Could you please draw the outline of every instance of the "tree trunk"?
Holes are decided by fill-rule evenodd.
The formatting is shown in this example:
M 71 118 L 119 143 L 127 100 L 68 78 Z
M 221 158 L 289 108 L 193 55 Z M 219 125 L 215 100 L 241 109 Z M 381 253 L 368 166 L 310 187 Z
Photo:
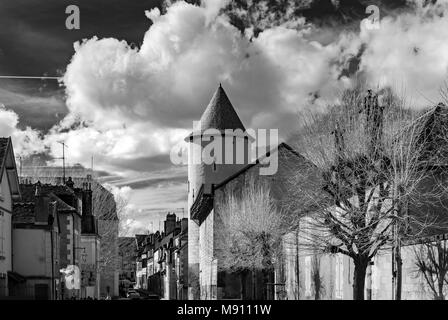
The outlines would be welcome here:
M 246 294 L 246 280 L 247 270 L 246 272 L 245 270 L 240 273 L 240 278 L 241 292 L 240 290 L 241 299 L 243 300 L 247 299 Z
M 354 263 L 355 267 L 354 270 L 353 293 L 353 299 L 356 300 L 364 300 L 365 281 L 368 263 L 369 262 L 367 258 L 362 257 L 360 258 L 354 259 Z
M 398 239 L 397 244 L 395 249 L 396 269 L 396 283 L 395 296 L 395 300 L 401 300 L 402 284 L 402 270 L 401 249 L 399 241 Z
M 438 284 L 438 288 L 439 294 L 437 300 L 445 300 L 444 298 L 444 294 L 443 290 L 444 284 L 443 285 L 444 278 L 441 278 L 441 281 L 439 278 Z
M 299 256 L 299 238 L 298 229 L 296 232 L 295 238 L 296 242 L 295 240 L 296 257 L 295 255 L 296 261 L 295 260 L 296 266 L 296 282 L 297 288 L 296 286 L 297 294 L 296 296 L 298 301 L 300 298 L 300 276 L 299 263 L 300 265 Z
M 256 300 L 256 289 L 257 291 L 256 284 L 256 270 L 255 266 L 252 270 L 252 300 Z

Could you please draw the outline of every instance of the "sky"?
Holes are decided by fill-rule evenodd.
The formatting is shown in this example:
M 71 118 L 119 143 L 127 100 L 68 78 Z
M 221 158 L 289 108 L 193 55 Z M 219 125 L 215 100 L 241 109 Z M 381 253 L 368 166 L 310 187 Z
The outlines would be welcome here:
M 131 233 L 155 230 L 168 211 L 186 215 L 187 176 L 185 167 L 175 166 L 170 162 L 169 153 L 191 130 L 193 121 L 198 120 L 219 84 L 223 86 L 246 128 L 278 128 L 282 140 L 288 141 L 298 126 L 298 111 L 304 108 L 322 108 L 337 101 L 340 92 L 361 80 L 376 88 L 390 86 L 400 95 L 405 96 L 411 108 L 424 108 L 440 101 L 439 90 L 446 80 L 448 71 L 448 0 L 430 1 L 416 0 L 370 1 L 354 0 L 279 0 L 261 1 L 239 0 L 174 1 L 150 0 L 49 0 L 37 2 L 30 0 L 1 0 L 0 5 L 0 76 L 57 76 L 60 80 L 0 79 L 0 136 L 12 136 L 15 154 L 27 159 L 41 159 L 49 164 L 60 165 L 61 141 L 67 143 L 66 157 L 69 164 L 79 163 L 90 168 L 93 156 L 95 170 L 129 203 L 126 213 L 132 227 Z M 80 30 L 68 30 L 64 24 L 68 16 L 64 9 L 69 5 L 77 5 L 80 10 Z M 366 7 L 372 4 L 379 8 L 379 28 L 370 28 Z

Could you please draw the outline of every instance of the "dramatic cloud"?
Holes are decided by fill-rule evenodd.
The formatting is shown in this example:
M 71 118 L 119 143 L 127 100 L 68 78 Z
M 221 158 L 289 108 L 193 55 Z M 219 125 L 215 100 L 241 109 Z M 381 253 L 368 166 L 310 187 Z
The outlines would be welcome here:
M 70 114 L 53 132 L 57 139 L 64 138 L 69 145 L 68 156 L 78 162 L 88 163 L 91 154 L 95 153 L 96 162 L 104 169 L 108 160 L 120 159 L 124 167 L 128 159 L 138 157 L 149 157 L 165 154 L 191 130 L 192 121 L 198 119 L 219 82 L 223 84 L 247 126 L 291 129 L 295 124 L 294 114 L 301 107 L 311 102 L 318 103 L 320 95 L 331 96 L 334 89 L 344 85 L 344 81 L 338 79 L 342 66 L 339 62 L 356 54 L 356 48 L 352 48 L 350 36 L 339 37 L 334 43 L 325 46 L 306 39 L 307 29 L 300 31 L 281 25 L 264 31 L 251 41 L 229 22 L 226 15 L 218 14 L 225 1 L 211 1 L 202 7 L 180 2 L 172 4 L 162 16 L 157 8 L 145 13 L 154 23 L 146 33 L 140 48 L 133 48 L 123 41 L 111 38 L 101 39 L 94 38 L 75 45 L 75 53 L 68 67 L 63 80 L 67 93 L 67 104 Z
M 75 52 L 62 79 L 65 89 L 68 114 L 43 137 L 33 129 L 21 127 L 16 114 L 6 110 L 0 110 L 5 120 L 0 122 L 0 133 L 13 136 L 21 152 L 30 153 L 47 148 L 53 157 L 60 157 L 61 147 L 57 142 L 63 140 L 69 145 L 66 155 L 70 162 L 89 166 L 93 155 L 95 168 L 127 177 L 114 183 L 124 186 L 126 182 L 133 185 L 130 200 L 140 204 L 132 216 L 144 216 L 150 210 L 157 210 L 169 203 L 173 206 L 184 204 L 185 186 L 180 180 L 185 176 L 184 168 L 172 176 L 168 157 L 170 149 L 186 136 L 203 111 L 220 82 L 224 87 L 247 128 L 279 128 L 283 139 L 297 127 L 296 112 L 305 107 L 321 108 L 334 101 L 341 89 L 352 86 L 354 79 L 361 78 L 373 86 L 392 86 L 417 108 L 440 101 L 439 90 L 448 74 L 448 1 L 399 0 L 389 1 L 237 1 L 212 0 L 200 5 L 169 1 L 166 8 L 140 12 L 153 22 L 137 47 L 117 38 L 90 37 L 74 45 Z M 361 20 L 367 17 L 365 6 L 376 3 L 380 10 L 381 21 L 379 29 L 368 30 Z M 145 171 L 153 174 L 138 174 Z
M 289 15 L 290 19 L 273 14 L 266 1 L 255 4 L 244 12 L 227 1 L 213 0 L 199 6 L 180 1 L 169 5 L 163 15 L 156 7 L 145 14 L 153 23 L 144 36 L 140 48 L 114 38 L 93 38 L 74 44 L 75 51 L 62 80 L 66 89 L 68 114 L 45 138 L 45 144 L 50 150 L 53 157 L 60 157 L 60 146 L 57 142 L 63 140 L 68 144 L 67 155 L 71 162 L 89 165 L 93 155 L 96 168 L 121 173 L 139 168 L 146 162 L 166 156 L 171 148 L 191 130 L 192 121 L 199 118 L 219 82 L 222 83 L 247 127 L 281 128 L 280 134 L 285 138 L 296 126 L 295 112 L 306 106 L 320 107 L 334 100 L 340 90 L 351 85 L 353 75 L 361 76 L 374 86 L 388 85 L 407 90 L 408 98 L 420 106 L 426 104 L 428 99 L 438 100 L 437 92 L 447 74 L 448 48 L 443 40 L 447 37 L 447 22 L 442 13 L 447 11 L 447 1 L 424 5 L 420 2 L 407 1 L 407 11 L 399 10 L 388 16 L 383 16 L 379 30 L 369 30 L 359 25 L 342 30 L 316 26 L 296 14 L 313 8 L 314 1 L 288 2 L 279 11 Z M 245 33 L 232 24 L 229 16 L 238 12 L 242 16 L 250 16 L 258 12 L 257 20 L 264 21 L 256 37 L 250 30 Z M 336 13 L 345 8 L 342 3 L 331 2 Z
M 444 0 L 432 5 L 423 6 L 423 1 L 413 1 L 416 11 L 412 13 L 404 13 L 395 17 L 386 17 L 381 20 L 380 28 L 374 32 L 363 29 L 360 34 L 361 41 L 368 44 L 367 48 L 363 55 L 360 70 L 364 72 L 371 83 L 381 86 L 390 86 L 402 92 L 413 105 L 421 107 L 436 103 L 440 101 L 439 90 L 448 76 L 448 44 L 446 40 L 448 36 L 448 20 L 446 16 L 448 12 L 448 1 Z
M 46 151 L 43 143 L 42 138 L 39 132 L 28 127 L 22 130 L 18 128 L 19 119 L 18 115 L 14 112 L 10 110 L 5 109 L 4 105 L 0 104 L 0 137 L 11 137 L 13 142 L 14 149 L 15 155 L 26 156 L 33 154 L 42 152 Z

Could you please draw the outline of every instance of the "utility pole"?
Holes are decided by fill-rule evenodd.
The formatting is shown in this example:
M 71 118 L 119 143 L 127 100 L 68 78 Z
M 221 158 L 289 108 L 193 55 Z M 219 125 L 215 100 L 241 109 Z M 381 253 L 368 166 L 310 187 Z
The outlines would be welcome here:
M 62 146 L 62 158 L 59 159 L 62 159 L 63 163 L 63 183 L 64 185 L 66 181 L 65 170 L 65 148 L 68 148 L 66 144 L 64 143 L 66 142 L 57 142 L 60 143 Z

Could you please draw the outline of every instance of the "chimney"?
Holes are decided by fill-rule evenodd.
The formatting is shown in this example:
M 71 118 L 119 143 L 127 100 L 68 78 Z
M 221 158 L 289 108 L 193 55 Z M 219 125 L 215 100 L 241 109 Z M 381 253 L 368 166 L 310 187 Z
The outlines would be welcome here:
M 65 184 L 66 184 L 66 186 L 72 189 L 74 188 L 74 183 L 72 179 L 72 177 L 69 177 Z
M 41 195 L 41 184 L 39 180 L 36 184 L 35 191 L 35 197 L 40 197 Z
M 37 195 L 35 199 L 35 209 L 34 214 L 35 212 L 35 218 L 36 222 L 47 223 L 48 223 L 48 217 L 50 213 L 51 208 L 50 207 L 50 199 L 46 196 L 41 195 Z
M 171 233 L 171 232 L 175 230 L 176 224 L 176 214 L 172 213 L 173 214 L 168 213 L 164 222 L 164 230 L 166 235 Z
M 82 211 L 83 209 L 82 215 L 91 216 L 93 215 L 92 190 L 91 189 L 90 183 L 85 182 L 84 184 L 83 182 L 82 199 Z
M 182 218 L 181 223 L 181 232 L 186 233 L 188 232 L 188 218 Z

